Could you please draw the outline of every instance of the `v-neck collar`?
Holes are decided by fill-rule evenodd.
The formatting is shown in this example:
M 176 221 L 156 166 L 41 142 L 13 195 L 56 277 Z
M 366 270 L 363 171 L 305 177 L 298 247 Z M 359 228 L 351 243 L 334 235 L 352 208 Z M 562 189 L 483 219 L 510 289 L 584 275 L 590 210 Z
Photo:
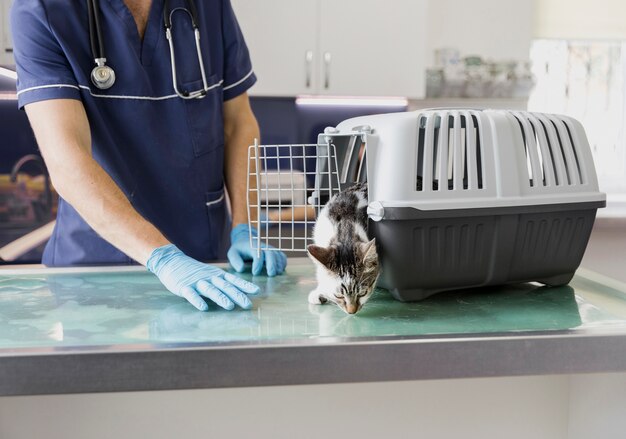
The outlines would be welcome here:
M 142 65 L 147 66 L 151 64 L 159 41 L 159 36 L 163 29 L 161 16 L 162 17 L 164 0 L 152 0 L 144 34 L 143 40 L 140 38 L 135 19 L 123 0 L 108 0 L 118 16 L 125 25 L 133 46 L 135 49 Z

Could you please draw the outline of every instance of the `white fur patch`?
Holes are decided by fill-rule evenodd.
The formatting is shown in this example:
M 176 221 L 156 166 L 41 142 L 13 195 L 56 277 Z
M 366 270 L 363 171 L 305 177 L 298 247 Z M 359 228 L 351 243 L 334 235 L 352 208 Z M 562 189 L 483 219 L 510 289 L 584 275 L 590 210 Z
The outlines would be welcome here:
M 314 241 L 316 245 L 323 247 L 329 247 L 332 237 L 336 236 L 337 233 L 334 226 L 329 217 L 325 207 L 320 213 L 315 225 L 314 234 Z
M 340 290 L 341 281 L 338 277 L 334 275 L 327 269 L 318 263 L 317 272 L 317 278 L 318 284 L 317 291 L 331 300 L 334 301 L 334 294 Z
M 366 197 L 365 198 L 361 192 L 357 192 L 356 194 L 358 199 L 357 209 L 359 209 L 367 207 L 368 203 L 368 199 Z

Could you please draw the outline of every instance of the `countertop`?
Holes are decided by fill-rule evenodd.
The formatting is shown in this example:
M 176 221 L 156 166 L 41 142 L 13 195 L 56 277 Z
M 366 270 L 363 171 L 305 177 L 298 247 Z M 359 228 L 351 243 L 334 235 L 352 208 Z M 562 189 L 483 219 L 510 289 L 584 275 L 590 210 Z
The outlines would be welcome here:
M 384 290 L 378 290 L 360 313 L 350 317 L 333 305 L 308 306 L 307 294 L 315 285 L 313 265 L 306 259 L 291 258 L 285 275 L 273 278 L 242 276 L 258 284 L 263 289 L 252 310 L 223 311 L 214 306 L 203 314 L 164 289 L 155 277 L 142 268 L 0 269 L 0 396 L 17 395 L 282 385 L 595 372 L 626 371 L 626 285 L 581 268 L 569 286 L 554 288 L 525 284 L 442 293 L 419 303 L 399 303 Z

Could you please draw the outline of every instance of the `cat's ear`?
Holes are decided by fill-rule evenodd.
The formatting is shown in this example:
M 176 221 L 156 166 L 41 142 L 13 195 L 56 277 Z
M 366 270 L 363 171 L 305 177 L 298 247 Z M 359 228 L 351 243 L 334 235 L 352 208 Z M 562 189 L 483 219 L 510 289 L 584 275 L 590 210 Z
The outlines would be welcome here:
M 335 250 L 331 247 L 323 247 L 312 244 L 307 246 L 307 248 L 309 255 L 318 261 L 324 266 L 329 267 Z
M 362 254 L 364 258 L 376 254 L 376 240 L 374 237 L 373 239 L 367 242 L 363 243 L 360 244 L 361 255 Z
M 376 247 L 376 241 L 374 237 L 371 241 L 364 243 L 360 244 L 360 248 L 361 254 L 365 263 L 372 263 L 377 262 L 378 258 Z

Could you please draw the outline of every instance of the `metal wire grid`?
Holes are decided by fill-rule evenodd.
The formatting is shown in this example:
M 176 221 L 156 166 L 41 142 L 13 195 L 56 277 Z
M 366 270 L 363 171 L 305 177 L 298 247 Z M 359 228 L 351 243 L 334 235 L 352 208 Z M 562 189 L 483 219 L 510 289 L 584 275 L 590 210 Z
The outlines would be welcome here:
M 260 253 L 262 249 L 272 249 L 284 251 L 306 251 L 307 245 L 313 242 L 313 227 L 321 209 L 328 200 L 340 190 L 335 144 L 305 144 L 261 145 L 256 141 L 248 150 L 248 208 L 249 226 L 257 228 L 258 236 L 250 236 L 250 245 Z

